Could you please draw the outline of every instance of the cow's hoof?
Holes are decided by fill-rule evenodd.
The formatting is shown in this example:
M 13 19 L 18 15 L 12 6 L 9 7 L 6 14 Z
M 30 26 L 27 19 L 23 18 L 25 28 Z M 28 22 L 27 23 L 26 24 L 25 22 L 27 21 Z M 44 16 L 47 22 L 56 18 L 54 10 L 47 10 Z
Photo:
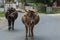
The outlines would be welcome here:
M 31 35 L 27 36 L 30 37 L 31 37 Z
M 27 36 L 25 39 L 26 40 L 28 40 Z
M 14 30 L 14 28 L 11 29 Z
M 8 29 L 10 32 L 11 28 L 11 27 L 9 27 Z

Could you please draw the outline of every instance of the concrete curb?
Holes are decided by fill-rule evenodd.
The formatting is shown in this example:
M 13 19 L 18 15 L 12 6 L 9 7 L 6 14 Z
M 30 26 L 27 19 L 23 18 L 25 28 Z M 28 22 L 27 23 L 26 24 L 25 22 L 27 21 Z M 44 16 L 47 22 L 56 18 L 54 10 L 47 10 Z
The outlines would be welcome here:
M 50 16 L 60 16 L 60 13 L 56 14 L 49 14 L 39 13 L 40 14 Z
M 60 16 L 60 14 L 46 14 L 49 16 Z

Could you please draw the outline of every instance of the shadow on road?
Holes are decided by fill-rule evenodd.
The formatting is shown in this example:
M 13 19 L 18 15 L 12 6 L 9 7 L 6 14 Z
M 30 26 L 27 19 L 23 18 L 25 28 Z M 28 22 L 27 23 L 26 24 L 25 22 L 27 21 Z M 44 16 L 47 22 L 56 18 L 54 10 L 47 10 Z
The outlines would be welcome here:
M 51 40 L 47 37 L 39 37 L 41 36 L 29 37 L 27 38 L 23 36 L 24 37 L 20 36 L 22 37 L 18 37 L 14 40 Z
M 33 37 L 25 38 L 25 40 L 52 40 L 50 38 L 46 37 L 34 36 L 36 37 Z
M 10 30 L 10 32 L 7 28 L 6 30 L 3 31 L 9 33 L 11 32 L 12 33 L 22 32 L 23 30 L 18 29 Z

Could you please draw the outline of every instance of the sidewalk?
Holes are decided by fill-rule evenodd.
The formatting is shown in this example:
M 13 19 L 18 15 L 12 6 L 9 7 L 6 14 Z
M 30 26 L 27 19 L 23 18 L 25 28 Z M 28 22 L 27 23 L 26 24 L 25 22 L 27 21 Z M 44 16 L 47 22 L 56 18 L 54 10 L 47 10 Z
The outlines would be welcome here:
M 0 30 L 5 27 L 7 26 L 7 21 L 4 17 L 0 17 Z

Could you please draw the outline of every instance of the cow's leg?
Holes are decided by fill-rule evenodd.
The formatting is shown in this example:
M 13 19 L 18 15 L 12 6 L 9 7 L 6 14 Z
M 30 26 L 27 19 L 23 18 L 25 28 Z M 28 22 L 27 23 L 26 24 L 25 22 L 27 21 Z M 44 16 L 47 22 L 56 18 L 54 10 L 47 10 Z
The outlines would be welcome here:
M 31 29 L 31 36 L 33 37 L 34 36 L 33 31 L 34 26 L 32 26 Z
M 11 28 L 11 22 L 12 21 L 8 20 L 8 27 L 9 25 L 8 30 L 12 29 Z
M 29 38 L 31 35 L 31 27 L 29 25 Z
M 12 30 L 14 30 L 14 19 L 12 22 Z
M 26 32 L 26 37 L 27 39 L 28 32 L 28 28 L 25 24 Z
M 25 40 L 28 40 L 28 37 L 26 37 Z

